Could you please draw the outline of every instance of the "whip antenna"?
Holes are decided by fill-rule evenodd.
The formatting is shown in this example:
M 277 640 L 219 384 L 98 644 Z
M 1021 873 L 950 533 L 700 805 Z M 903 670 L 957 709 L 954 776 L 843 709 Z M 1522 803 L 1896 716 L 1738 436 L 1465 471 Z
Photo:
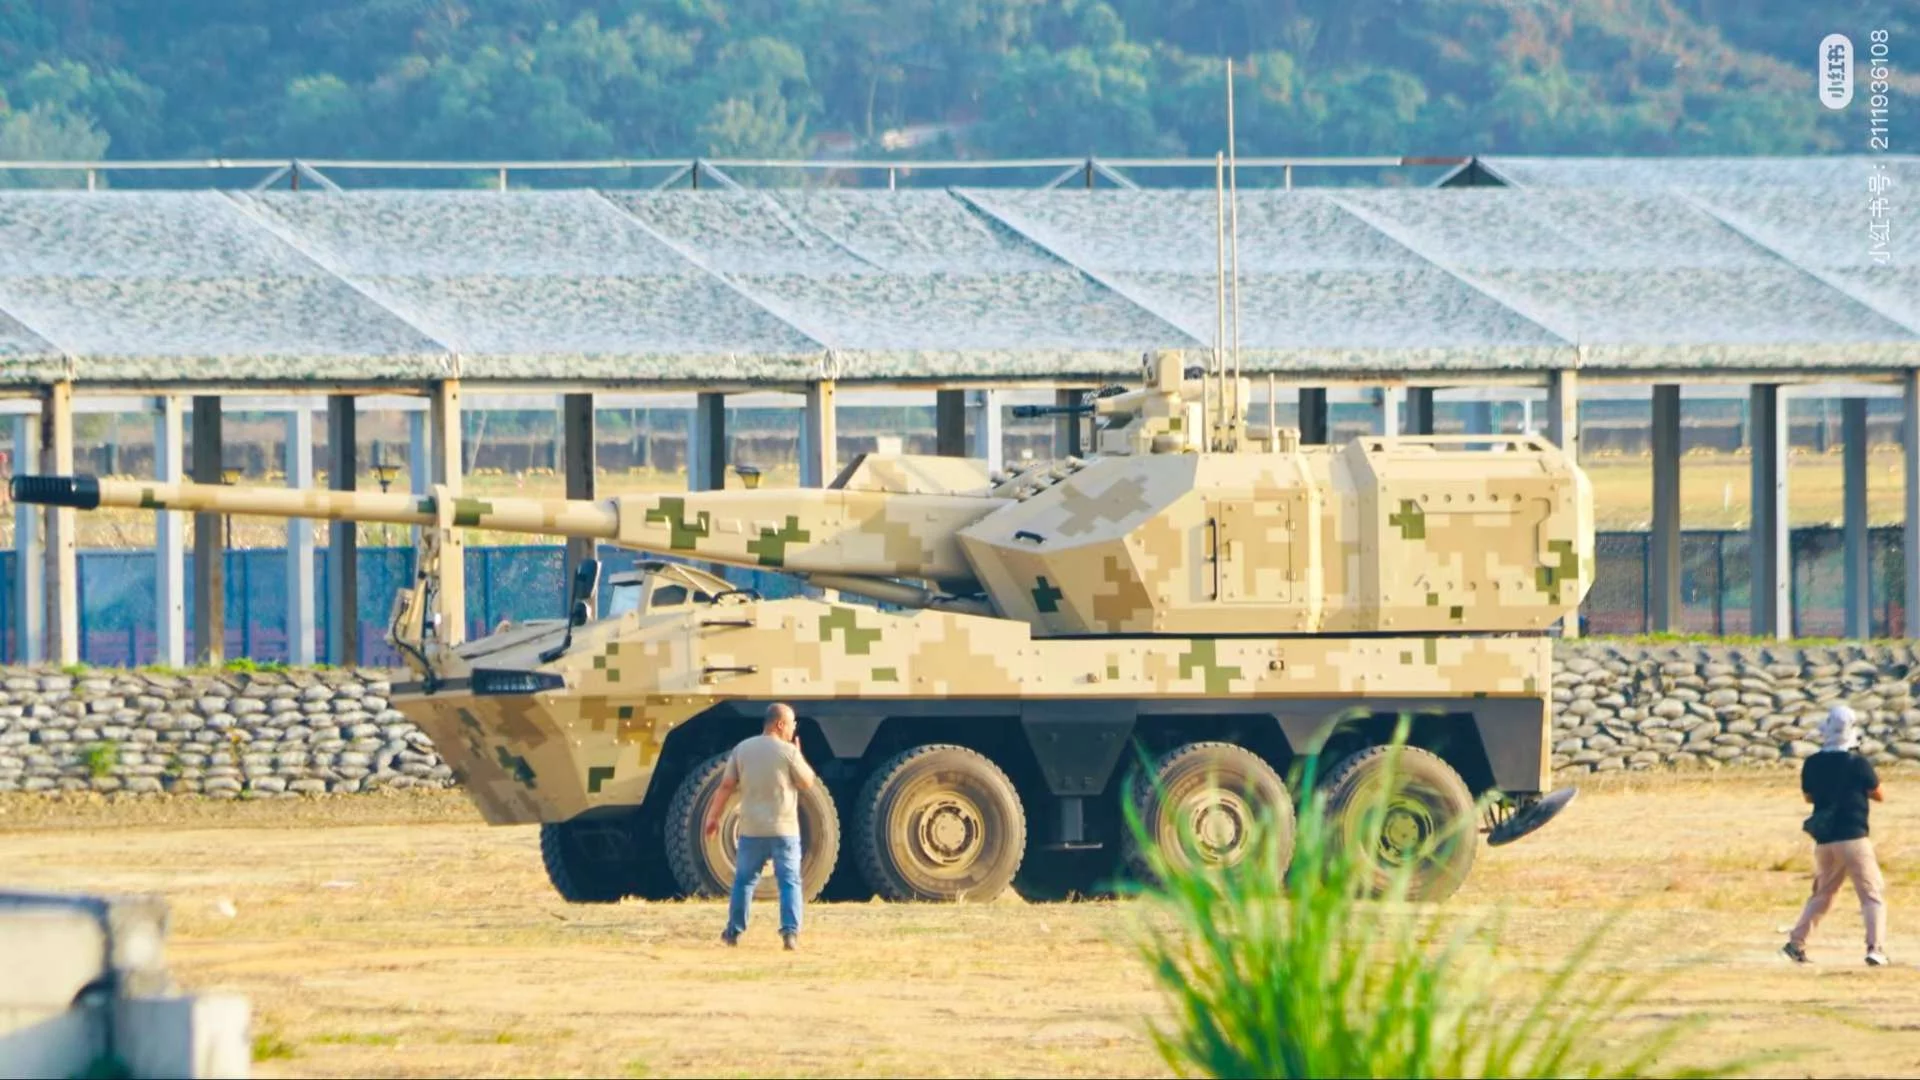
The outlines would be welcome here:
M 1240 399 L 1240 304 L 1237 229 L 1237 178 L 1235 138 L 1232 58 L 1228 57 L 1225 62 L 1226 88 L 1228 160 L 1227 174 L 1232 303 L 1231 336 L 1231 365 L 1233 385 L 1232 408 L 1228 421 L 1230 430 L 1237 434 L 1244 403 Z
M 1225 154 L 1216 152 L 1216 253 L 1217 257 L 1216 326 L 1212 363 L 1202 384 L 1209 389 L 1216 378 L 1221 380 L 1221 391 L 1224 396 L 1227 340 L 1227 286 Z M 1217 449 L 1217 434 L 1219 425 L 1209 414 L 1208 431 L 1209 449 Z M 1224 411 L 1227 407 L 1223 396 L 1219 407 Z

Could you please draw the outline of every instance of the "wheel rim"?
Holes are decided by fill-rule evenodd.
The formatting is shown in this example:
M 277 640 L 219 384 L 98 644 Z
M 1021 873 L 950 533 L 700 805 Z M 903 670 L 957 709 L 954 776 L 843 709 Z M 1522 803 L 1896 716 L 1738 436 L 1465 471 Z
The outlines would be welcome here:
M 1186 799 L 1179 815 L 1193 839 L 1194 854 L 1210 865 L 1230 865 L 1238 862 L 1245 852 L 1252 829 L 1252 807 L 1240 793 L 1220 788 L 1209 788 Z
M 1432 854 L 1428 847 L 1437 831 L 1430 808 L 1424 801 L 1402 792 L 1389 801 L 1381 823 L 1378 847 L 1381 859 L 1390 866 L 1399 867 L 1427 860 Z
M 904 831 L 911 841 L 906 846 L 908 855 L 922 872 L 937 878 L 948 879 L 964 876 L 985 850 L 986 819 L 976 803 L 960 792 L 944 788 L 911 793 L 900 808 L 908 826 Z

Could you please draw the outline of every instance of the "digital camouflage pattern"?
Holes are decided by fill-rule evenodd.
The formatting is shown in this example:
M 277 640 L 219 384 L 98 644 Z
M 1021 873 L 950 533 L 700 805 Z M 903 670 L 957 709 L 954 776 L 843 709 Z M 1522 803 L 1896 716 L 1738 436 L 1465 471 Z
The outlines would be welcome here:
M 96 505 L 424 524 L 421 585 L 401 595 L 395 643 L 431 685 L 393 702 L 431 736 L 491 822 L 566 821 L 594 808 L 640 804 L 669 734 L 721 701 L 832 700 L 883 699 L 1353 699 L 1411 694 L 1538 703 L 1539 790 L 1546 790 L 1550 642 L 1544 631 L 1578 608 L 1594 572 L 1591 490 L 1583 473 L 1559 449 L 1536 437 L 1366 437 L 1338 447 L 1301 447 L 1292 431 L 1246 431 L 1237 404 L 1249 399 L 1245 381 L 1187 376 L 1174 354 L 1150 358 L 1145 387 L 1099 399 L 1096 454 L 989 477 L 980 462 L 932 457 L 863 455 L 826 489 L 698 492 L 579 501 L 372 494 L 98 480 Z M 634 610 L 571 628 L 558 621 L 525 624 L 461 646 L 436 642 L 429 617 L 434 535 L 450 525 L 593 538 L 649 552 L 796 574 L 819 586 L 879 599 L 900 610 L 815 599 L 758 600 L 692 567 L 657 563 Z M 545 685 L 528 693 L 483 692 L 470 681 L 476 672 L 534 673 Z

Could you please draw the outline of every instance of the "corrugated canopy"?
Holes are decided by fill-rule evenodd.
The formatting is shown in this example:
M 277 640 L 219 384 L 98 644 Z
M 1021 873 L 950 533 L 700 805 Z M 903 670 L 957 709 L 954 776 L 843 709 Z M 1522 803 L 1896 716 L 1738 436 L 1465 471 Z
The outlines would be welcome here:
M 1101 378 L 1134 374 L 1143 349 L 1209 347 L 1217 325 L 1216 203 L 1211 191 L 784 190 L 705 192 L 0 193 L 0 381 L 23 386 L 71 375 L 81 385 L 319 381 L 408 383 L 436 377 L 560 384 L 851 381 Z M 1725 184 L 1726 163 L 1692 162 L 1701 184 L 1630 183 L 1503 188 L 1243 191 L 1238 205 L 1242 361 L 1249 372 L 1337 374 L 1500 373 L 1576 366 L 1590 371 L 1867 372 L 1920 366 L 1920 270 L 1901 244 L 1887 266 L 1872 261 L 1865 199 L 1817 183 Z M 1840 177 L 1847 159 L 1745 167 Z M 1544 159 L 1488 159 L 1510 173 Z M 1552 164 L 1599 182 L 1585 162 Z

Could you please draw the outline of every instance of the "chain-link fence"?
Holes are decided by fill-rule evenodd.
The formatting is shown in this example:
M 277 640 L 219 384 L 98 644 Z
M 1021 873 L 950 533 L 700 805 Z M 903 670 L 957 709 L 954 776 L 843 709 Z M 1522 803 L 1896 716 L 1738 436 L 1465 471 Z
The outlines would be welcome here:
M 79 556 L 82 660 L 93 665 L 126 666 L 156 663 L 154 554 L 150 551 L 81 551 Z M 468 547 L 466 561 L 469 636 L 483 635 L 503 619 L 558 618 L 564 611 L 563 549 L 556 545 Z M 1744 634 L 1750 631 L 1748 535 L 1742 530 L 1683 532 L 1681 594 L 1683 631 L 1705 634 Z M 226 655 L 273 662 L 288 657 L 287 555 L 282 549 L 248 549 L 226 553 Z M 1601 532 L 1597 537 L 1597 577 L 1582 613 L 1589 634 L 1641 633 L 1650 630 L 1651 537 L 1643 532 Z M 1796 636 L 1835 637 L 1844 635 L 1844 557 L 1840 529 L 1817 527 L 1792 530 L 1793 631 Z M 363 547 L 358 551 L 360 650 L 356 663 L 398 665 L 399 659 L 383 640 L 394 592 L 412 582 L 415 553 L 411 547 Z M 1869 538 L 1870 630 L 1876 637 L 1897 635 L 1904 624 L 1900 527 L 1872 528 Z M 7 615 L 0 639 L 0 658 L 11 661 L 21 656 L 13 612 L 14 552 L 0 552 L 0 611 Z M 323 550 L 316 557 L 316 654 L 324 663 L 342 663 L 328 651 L 334 613 L 326 603 L 328 574 Z M 799 592 L 795 579 L 772 573 L 728 569 L 728 578 L 773 598 Z M 603 546 L 599 554 L 607 573 L 631 569 L 641 556 L 630 550 Z M 189 656 L 193 655 L 193 565 L 188 561 L 185 584 Z

